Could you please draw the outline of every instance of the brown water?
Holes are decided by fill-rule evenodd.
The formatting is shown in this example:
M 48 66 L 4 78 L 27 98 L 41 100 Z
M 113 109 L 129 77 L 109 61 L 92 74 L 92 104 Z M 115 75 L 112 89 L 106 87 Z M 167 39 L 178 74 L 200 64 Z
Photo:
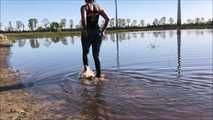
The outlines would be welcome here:
M 6 62 L 7 66 L 13 67 L 27 73 L 23 78 L 19 87 L 9 86 L 1 91 L 7 91 L 20 89 L 24 89 L 33 95 L 34 99 L 38 100 L 38 104 L 44 105 L 43 108 L 44 110 L 54 114 L 54 116 L 49 116 L 49 119 L 71 120 L 75 118 L 89 120 L 185 120 L 213 120 L 213 68 L 212 64 L 213 36 L 213 30 L 183 30 L 178 36 L 175 31 L 130 32 L 113 34 L 109 34 L 102 44 L 101 55 L 103 71 L 107 78 L 102 84 L 89 86 L 81 84 L 79 79 L 79 73 L 82 65 L 81 58 L 81 45 L 79 36 L 70 36 L 50 38 L 25 38 L 16 40 L 10 51 L 11 52 Z M 90 65 L 94 68 L 93 60 L 90 53 Z

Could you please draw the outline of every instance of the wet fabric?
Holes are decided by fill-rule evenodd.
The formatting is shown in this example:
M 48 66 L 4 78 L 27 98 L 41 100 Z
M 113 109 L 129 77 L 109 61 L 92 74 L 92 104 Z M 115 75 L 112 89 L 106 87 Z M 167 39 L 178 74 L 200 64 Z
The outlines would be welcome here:
M 99 19 L 99 14 L 96 6 L 94 4 L 93 6 L 93 10 L 90 9 L 90 7 L 88 7 L 89 9 L 87 11 L 87 19 L 86 17 L 87 27 L 89 29 L 98 29 L 99 27 L 98 23 Z
M 101 33 L 99 29 L 90 29 L 92 30 L 87 30 L 87 36 L 84 36 L 82 33 L 81 40 L 83 52 L 83 63 L 86 70 L 86 66 L 88 66 L 88 58 L 87 56 L 89 52 L 90 46 L 92 46 L 92 52 L 95 64 L 96 70 L 96 74 L 98 78 L 101 73 L 101 67 L 99 58 L 99 54 L 102 41 L 102 38 Z
M 94 4 L 93 6 L 93 10 L 90 10 L 90 8 L 87 10 L 86 23 L 87 26 L 86 27 L 87 35 L 83 34 L 82 34 L 81 38 L 83 53 L 83 62 L 85 70 L 86 70 L 86 66 L 88 66 L 88 61 L 87 54 L 88 56 L 90 46 L 92 46 L 92 52 L 95 64 L 96 70 L 96 76 L 99 77 L 100 77 L 101 73 L 101 67 L 99 57 L 100 48 L 102 40 L 102 37 L 99 25 L 98 24 L 99 18 L 99 14 L 97 9 Z

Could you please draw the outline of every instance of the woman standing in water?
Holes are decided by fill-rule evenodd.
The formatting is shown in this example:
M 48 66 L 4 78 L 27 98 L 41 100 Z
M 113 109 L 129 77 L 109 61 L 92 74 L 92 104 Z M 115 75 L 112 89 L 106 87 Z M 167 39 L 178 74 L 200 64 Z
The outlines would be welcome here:
M 81 7 L 81 14 L 82 32 L 81 38 L 83 53 L 83 57 L 84 71 L 88 70 L 87 69 L 88 64 L 88 60 L 87 55 L 88 55 L 90 46 L 92 46 L 92 51 L 96 69 L 96 77 L 100 79 L 103 79 L 103 77 L 101 74 L 101 67 L 99 57 L 99 53 L 102 40 L 102 38 L 105 34 L 106 29 L 109 21 L 109 18 L 105 11 L 98 5 L 93 1 L 95 0 L 85 0 L 86 4 L 82 6 Z M 100 28 L 98 23 L 99 19 L 99 15 L 103 17 L 105 21 L 103 26 L 104 27 Z

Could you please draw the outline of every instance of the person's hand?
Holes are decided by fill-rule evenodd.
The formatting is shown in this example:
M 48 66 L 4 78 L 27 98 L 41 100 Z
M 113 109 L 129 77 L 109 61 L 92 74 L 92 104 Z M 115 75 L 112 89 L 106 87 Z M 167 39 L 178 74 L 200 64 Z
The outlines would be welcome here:
M 106 33 L 105 30 L 101 32 L 101 35 L 103 38 L 106 37 Z

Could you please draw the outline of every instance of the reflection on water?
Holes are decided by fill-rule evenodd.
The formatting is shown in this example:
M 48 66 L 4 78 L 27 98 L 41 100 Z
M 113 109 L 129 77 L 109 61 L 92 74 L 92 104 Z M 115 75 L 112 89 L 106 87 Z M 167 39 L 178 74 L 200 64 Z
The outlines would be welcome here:
M 10 48 L 4 47 L 2 48 L 0 48 L 0 67 L 1 69 L 5 68 L 9 68 L 9 62 L 10 52 Z
M 184 119 L 191 120 L 210 120 L 213 118 L 212 113 L 213 106 L 212 101 L 212 81 L 213 77 L 212 66 L 212 40 L 213 30 L 190 30 L 178 31 L 172 30 L 173 31 L 128 32 L 108 34 L 102 45 L 101 52 L 103 71 L 107 77 L 103 84 L 95 86 L 86 86 L 81 84 L 78 78 L 81 65 L 81 45 L 79 36 L 69 36 L 49 38 L 25 38 L 16 41 L 11 49 L 12 53 L 12 57 L 5 56 L 6 63 L 2 62 L 2 65 L 11 66 L 28 71 L 30 73 L 22 81 L 22 87 L 17 87 L 17 89 L 24 89 L 31 93 L 40 104 L 45 104 L 38 114 L 46 113 L 54 115 L 47 119 L 64 119 L 103 120 L 140 120 L 147 119 L 154 120 L 158 119 L 167 120 L 180 120 Z M 8 89 L 3 89 L 8 92 L 12 86 L 7 86 Z M 89 64 L 93 67 L 92 56 Z
M 11 50 L 9 47 L 0 47 L 0 85 L 1 85 L 0 88 L 0 92 L 5 88 L 1 87 L 3 85 L 11 84 L 15 83 L 18 78 L 20 77 L 19 75 L 19 71 L 12 68 L 10 64 Z
M 116 43 L 117 57 L 117 68 L 120 68 L 120 64 L 119 51 L 119 40 L 118 33 L 116 33 Z
M 18 43 L 19 48 L 20 47 L 24 47 L 25 43 L 26 45 L 26 40 L 19 40 Z
M 30 41 L 30 44 L 32 48 L 39 48 L 40 46 L 39 42 L 44 42 L 44 44 L 47 48 L 48 47 L 52 44 L 50 43 L 57 43 L 61 42 L 63 45 L 67 45 L 70 43 L 68 42 L 70 39 L 71 43 L 70 41 L 71 44 L 75 44 L 75 40 L 74 37 L 76 36 L 68 36 L 70 37 L 64 36 L 65 37 L 61 36 L 60 37 L 44 38 L 46 40 L 41 41 L 37 40 L 41 38 L 30 38 L 30 40 L 28 39 L 22 39 L 15 41 L 17 42 L 19 47 L 24 47 L 24 46 L 26 43 L 26 41 Z M 141 33 L 135 32 L 130 33 L 126 32 L 123 32 L 119 33 L 113 33 L 108 35 L 103 39 L 106 40 L 111 40 L 113 42 L 121 41 L 126 40 L 137 39 L 139 36 L 139 39 L 142 39 L 147 36 L 150 36 L 150 33 L 148 32 L 139 32 Z M 152 32 L 152 36 L 153 38 L 166 39 L 173 38 L 176 32 L 172 30 L 170 31 L 154 31 Z M 191 35 L 192 31 L 197 36 L 202 36 L 204 33 L 204 31 L 197 30 L 191 31 L 193 30 L 190 30 L 186 31 L 187 35 Z M 209 32 L 211 32 L 210 30 Z
M 75 41 L 74 36 L 68 36 L 70 37 L 63 36 L 65 37 L 61 36 L 60 37 L 44 38 L 44 40 L 43 41 L 39 41 L 40 38 L 21 39 L 16 41 L 17 42 L 19 47 L 24 47 L 25 44 L 26 46 L 26 41 L 30 41 L 30 44 L 32 48 L 38 48 L 40 47 L 40 43 L 38 42 L 43 42 L 44 46 L 48 47 L 52 44 L 50 43 L 57 43 L 61 42 L 64 45 L 69 45 L 68 40 L 71 40 L 71 44 L 75 44 Z M 141 33 L 134 32 L 130 33 L 126 32 L 122 32 L 120 33 L 114 33 L 110 34 L 105 37 L 104 36 L 104 40 L 111 40 L 113 42 L 121 41 L 126 40 L 137 39 L 139 36 L 139 39 L 143 39 L 145 35 L 145 32 L 139 32 Z M 158 31 L 160 32 L 153 31 L 152 33 L 154 38 L 166 39 L 167 36 L 171 37 L 171 39 L 174 35 L 174 31 L 169 31 L 169 35 L 165 34 L 167 33 L 164 31 Z M 200 33 L 199 31 L 198 33 Z M 147 34 L 149 34 L 148 32 Z
M 181 69 L 181 31 L 179 30 L 177 30 L 177 61 L 178 65 L 177 66 L 177 70 L 178 74 L 177 79 L 178 81 L 180 79 Z
M 45 47 L 49 47 L 51 44 L 52 43 L 51 40 L 47 39 L 43 40 L 45 41 L 44 44 Z M 25 41 L 26 41 L 26 40 L 25 39 Z
M 109 106 L 108 108 L 106 102 L 103 98 L 102 91 L 103 91 L 103 87 L 102 86 L 98 86 L 94 89 L 94 93 L 91 92 L 87 89 L 86 88 L 82 94 L 83 97 L 85 97 L 81 99 L 85 101 L 82 101 L 83 105 L 81 110 L 80 113 L 82 116 L 86 116 L 86 119 L 91 120 L 106 119 L 110 119 L 108 118 L 106 113 L 109 113 Z
M 40 44 L 39 44 L 38 40 L 34 39 L 30 39 L 30 44 L 32 48 L 39 48 Z

